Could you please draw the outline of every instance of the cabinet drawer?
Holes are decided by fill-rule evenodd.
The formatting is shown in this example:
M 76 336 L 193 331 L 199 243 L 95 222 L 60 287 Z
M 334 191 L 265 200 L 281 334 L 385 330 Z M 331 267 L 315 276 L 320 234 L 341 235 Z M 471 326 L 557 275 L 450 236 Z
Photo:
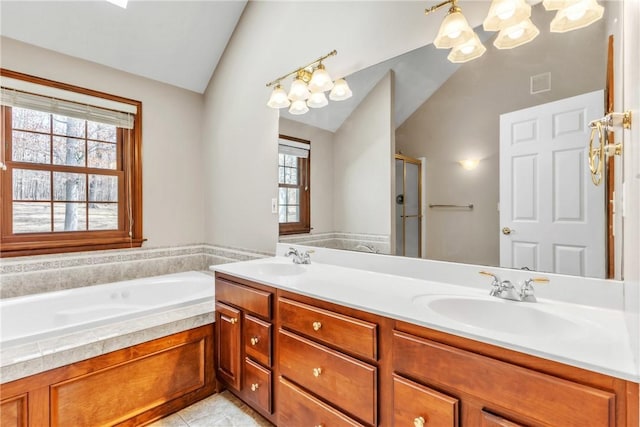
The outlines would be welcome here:
M 414 382 L 408 380 L 394 374 L 393 379 L 393 412 L 394 426 L 409 426 L 414 425 L 417 427 L 423 426 L 436 427 L 458 427 L 458 399 L 446 395 Z
M 216 277 L 216 287 L 215 294 L 217 300 L 230 304 L 252 313 L 266 320 L 271 320 L 271 305 L 272 293 L 233 283 Z
M 512 422 L 506 419 L 496 415 L 489 413 L 485 411 L 481 411 L 481 427 L 524 427 L 523 425 Z
M 280 318 L 282 322 L 282 326 L 317 340 L 334 346 L 352 354 L 375 360 L 377 359 L 377 325 L 375 324 L 284 298 L 280 298 L 278 304 Z
M 280 374 L 340 408 L 351 415 L 369 424 L 376 425 L 377 379 L 377 368 L 289 332 L 281 329 L 278 336 Z
M 271 413 L 272 404 L 271 400 L 272 392 L 272 376 L 270 371 L 262 367 L 248 358 L 245 358 L 244 389 L 248 400 L 260 408 L 269 413 Z
M 312 426 L 335 427 L 361 427 L 363 425 L 328 405 L 305 392 L 284 378 L 280 377 L 278 394 L 280 405 L 278 409 L 278 427 L 285 427 Z
M 272 325 L 249 315 L 245 314 L 244 331 L 244 342 L 246 355 L 267 367 L 271 367 L 271 335 Z
M 414 378 L 424 383 L 442 386 L 475 397 L 484 402 L 488 411 L 504 409 L 522 416 L 532 422 L 548 425 L 568 427 L 579 426 L 615 426 L 615 394 L 558 378 L 552 376 L 431 341 L 396 331 L 393 337 L 393 366 L 397 372 Z

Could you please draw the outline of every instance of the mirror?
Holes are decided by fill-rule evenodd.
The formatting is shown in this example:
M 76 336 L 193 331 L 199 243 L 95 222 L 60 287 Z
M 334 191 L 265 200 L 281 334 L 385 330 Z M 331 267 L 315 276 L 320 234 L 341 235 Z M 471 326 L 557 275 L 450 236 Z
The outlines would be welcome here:
M 491 45 L 496 34 L 475 29 L 488 50 L 482 57 L 464 64 L 451 64 L 446 58 L 448 52 L 428 45 L 346 77 L 356 98 L 296 117 L 280 110 L 280 134 L 311 140 L 311 234 L 281 237 L 279 241 L 392 254 L 410 254 L 429 259 L 595 277 L 621 279 L 621 238 L 607 244 L 608 228 L 621 237 L 620 218 L 607 221 L 604 186 L 593 186 L 586 165 L 589 136 L 586 123 L 604 115 L 608 36 L 613 33 L 620 53 L 622 2 L 602 1 L 606 16 L 588 27 L 565 33 L 549 33 L 549 24 L 554 15 L 539 4 L 532 7 L 532 21 L 540 28 L 540 35 L 530 43 L 511 50 L 498 50 Z M 579 146 L 565 145 L 537 153 L 509 149 L 545 137 L 537 119 L 545 113 L 552 136 L 580 133 Z M 399 158 L 420 162 L 420 177 L 417 185 L 406 183 L 406 171 L 395 168 Z M 559 236 L 560 225 L 577 239 L 543 242 L 539 236 Z M 416 219 L 410 224 L 407 203 L 413 198 L 417 207 Z M 478 160 L 477 166 L 470 171 L 459 163 L 463 160 Z M 545 216 L 548 222 L 535 230 L 528 226 Z M 414 198 L 404 192 L 408 187 L 418 188 Z M 620 185 L 621 175 L 618 171 L 612 186 Z M 554 180 L 571 172 L 572 179 Z M 410 241 L 418 247 L 401 250 Z M 621 158 L 615 158 L 620 171 Z

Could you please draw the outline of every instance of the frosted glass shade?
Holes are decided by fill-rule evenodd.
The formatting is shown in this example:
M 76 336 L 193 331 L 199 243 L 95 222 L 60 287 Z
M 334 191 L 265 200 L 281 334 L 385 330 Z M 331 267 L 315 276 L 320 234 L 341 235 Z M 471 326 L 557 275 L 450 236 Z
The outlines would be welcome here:
M 295 79 L 292 83 L 289 92 L 288 97 L 292 102 L 299 101 L 304 101 L 309 98 L 310 92 L 306 84 L 303 80 L 299 79 Z
M 531 6 L 523 0 L 493 0 L 490 7 L 487 18 L 484 20 L 483 25 L 484 30 L 489 31 L 499 31 L 517 24 L 531 16 Z
M 312 92 L 307 102 L 308 107 L 313 108 L 321 108 L 329 104 L 326 96 L 324 92 Z
M 347 83 L 345 79 L 336 79 L 334 86 L 330 93 L 329 98 L 333 101 L 339 101 L 348 99 L 352 96 L 352 92 Z
M 538 28 L 532 23 L 530 19 L 527 19 L 513 26 L 501 30 L 500 32 L 494 41 L 494 46 L 499 49 L 511 49 L 520 46 L 529 42 L 536 38 L 540 32 Z
M 602 18 L 604 11 L 604 7 L 600 6 L 596 0 L 580 0 L 558 11 L 555 16 L 550 25 L 550 31 L 561 33 L 585 27 Z
M 330 90 L 333 88 L 334 84 L 329 74 L 325 69 L 324 64 L 319 64 L 318 68 L 313 72 L 311 79 L 309 82 L 308 87 L 311 92 L 322 92 Z
M 303 100 L 296 100 L 291 103 L 291 106 L 289 110 L 289 113 L 293 115 L 300 115 L 304 114 L 310 110 L 307 106 L 306 102 Z
M 457 63 L 462 63 L 470 61 L 477 58 L 481 56 L 486 52 L 486 48 L 480 41 L 477 35 L 474 34 L 474 37 L 466 43 L 457 46 L 452 49 L 447 58 L 450 62 Z
M 475 34 L 465 18 L 459 10 L 451 11 L 444 19 L 440 27 L 437 35 L 433 43 L 436 48 L 450 48 L 467 42 L 473 38 Z
M 278 84 L 274 89 L 271 94 L 270 98 L 267 104 L 269 107 L 278 109 L 281 108 L 289 107 L 290 103 L 289 99 L 288 99 L 286 91 Z

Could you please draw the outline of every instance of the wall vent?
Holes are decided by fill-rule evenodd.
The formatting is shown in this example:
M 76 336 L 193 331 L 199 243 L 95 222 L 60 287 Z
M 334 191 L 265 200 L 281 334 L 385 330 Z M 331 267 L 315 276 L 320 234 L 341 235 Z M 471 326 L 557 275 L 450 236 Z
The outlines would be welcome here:
M 530 94 L 535 94 L 543 92 L 551 91 L 551 78 L 550 71 L 546 73 L 539 74 L 530 77 Z

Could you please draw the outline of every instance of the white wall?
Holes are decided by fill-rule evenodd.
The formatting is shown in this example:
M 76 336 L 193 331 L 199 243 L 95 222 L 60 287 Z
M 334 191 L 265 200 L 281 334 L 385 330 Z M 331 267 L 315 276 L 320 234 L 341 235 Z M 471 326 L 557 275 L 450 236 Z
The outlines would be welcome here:
M 393 155 L 395 148 L 393 98 L 393 74 L 387 73 L 337 131 L 334 137 L 334 156 L 335 160 L 334 173 L 334 196 L 335 226 L 337 232 L 365 233 L 391 235 L 393 214 L 391 205 L 394 173 L 392 173 Z
M 333 198 L 334 176 L 334 154 L 333 143 L 334 133 L 284 118 L 279 119 L 279 133 L 285 135 L 308 140 L 311 144 L 311 175 L 310 179 L 311 183 L 310 190 L 311 198 L 310 202 L 312 234 L 334 232 L 334 226 L 333 210 L 334 204 Z
M 6 69 L 142 101 L 143 121 L 143 236 L 148 239 L 144 246 L 169 246 L 203 242 L 202 233 L 204 222 L 202 170 L 200 161 L 201 147 L 201 127 L 203 103 L 202 95 L 96 64 L 6 38 L 1 38 L 0 66 Z

